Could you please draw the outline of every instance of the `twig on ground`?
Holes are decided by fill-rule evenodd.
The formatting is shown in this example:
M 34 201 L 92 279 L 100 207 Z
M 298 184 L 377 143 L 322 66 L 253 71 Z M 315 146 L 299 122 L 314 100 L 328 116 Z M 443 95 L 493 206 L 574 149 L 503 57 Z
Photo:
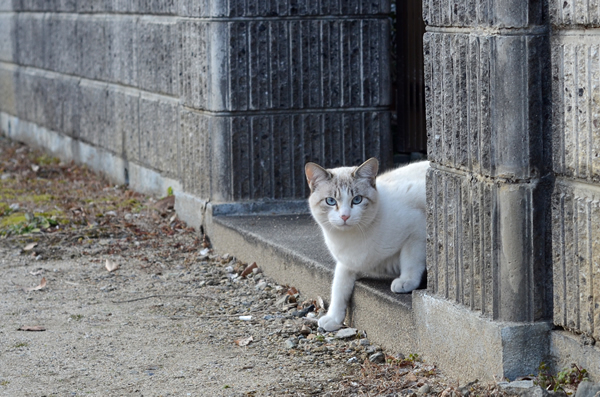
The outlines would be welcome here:
M 115 301 L 110 301 L 117 304 L 122 303 L 127 303 L 144 300 L 154 298 L 182 298 L 197 299 L 195 298 L 207 299 L 218 300 L 215 298 L 210 296 L 202 295 L 172 295 L 154 294 L 156 295 L 152 295 L 133 299 L 129 300 Z

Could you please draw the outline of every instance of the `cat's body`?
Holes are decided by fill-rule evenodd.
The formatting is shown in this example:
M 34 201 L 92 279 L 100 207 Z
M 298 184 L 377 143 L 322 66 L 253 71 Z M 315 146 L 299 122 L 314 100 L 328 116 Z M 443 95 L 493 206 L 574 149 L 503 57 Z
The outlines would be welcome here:
M 345 317 L 346 308 L 354 287 L 354 283 L 359 275 L 379 277 L 395 277 L 390 289 L 397 293 L 406 293 L 418 288 L 425 268 L 426 218 L 425 177 L 429 162 L 414 163 L 377 176 L 378 164 L 376 159 L 370 159 L 359 167 L 343 167 L 327 170 L 313 163 L 306 164 L 306 176 L 312 191 L 309 201 L 313 216 L 322 229 L 326 244 L 337 262 L 335 270 L 330 307 L 326 316 L 319 320 L 319 325 L 329 331 L 340 328 Z

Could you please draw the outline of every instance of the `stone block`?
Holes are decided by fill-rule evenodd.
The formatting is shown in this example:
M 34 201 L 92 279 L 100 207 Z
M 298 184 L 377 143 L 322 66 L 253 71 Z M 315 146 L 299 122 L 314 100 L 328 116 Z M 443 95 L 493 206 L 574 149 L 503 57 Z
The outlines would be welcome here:
M 78 55 L 78 32 L 77 28 L 78 22 L 78 18 L 71 14 L 54 13 L 56 14 L 49 14 L 46 20 L 48 36 L 50 38 L 47 42 L 47 56 L 46 67 L 50 70 L 70 75 L 80 75 L 81 71 L 79 70 L 80 62 Z
M 129 89 L 110 85 L 106 93 L 106 121 L 104 135 L 104 148 L 115 154 L 122 156 L 127 155 L 127 160 L 139 160 L 139 132 L 138 127 L 139 119 L 138 115 L 139 99 L 139 92 L 133 89 Z
M 45 68 L 48 34 L 46 27 L 46 18 L 45 14 L 24 13 L 19 13 L 16 18 L 15 39 L 19 44 L 16 49 L 15 60 L 21 65 L 28 66 L 32 66 L 40 68 Z
M 109 53 L 108 51 L 105 30 L 107 17 L 103 16 L 79 14 L 77 18 L 76 26 L 77 38 L 76 48 L 78 60 L 77 75 L 88 79 L 109 81 L 111 75 L 110 64 L 108 57 Z
M 14 56 L 14 52 L 16 49 L 14 46 L 15 35 L 16 19 L 17 14 L 13 13 L 0 13 L 0 61 L 7 62 L 14 62 L 15 58 Z
M 520 324 L 512 322 L 493 321 L 452 302 L 432 295 L 423 289 L 413 292 L 413 310 L 418 339 L 418 349 L 423 358 L 428 362 L 434 363 L 445 371 L 450 376 L 465 382 L 473 379 L 490 380 L 507 378 L 512 380 L 524 373 L 535 373 L 538 369 L 540 362 L 547 359 L 550 331 L 552 327 L 550 323 L 540 322 Z
M 176 15 L 179 8 L 179 0 L 130 0 L 130 5 L 131 11 L 136 13 L 150 15 Z
M 111 73 L 110 81 L 130 86 L 137 86 L 137 47 L 136 49 L 137 35 L 138 17 L 125 15 L 115 15 L 106 19 L 105 31 L 107 51 L 106 55 Z
M 585 37 L 557 37 L 552 40 L 552 64 L 554 77 L 553 82 L 553 147 L 554 171 L 559 174 L 595 182 L 600 181 L 600 133 L 598 127 L 600 123 L 600 69 L 600 45 L 589 40 Z
M 162 173 L 169 178 L 178 178 L 179 174 L 178 132 L 179 134 L 178 111 L 177 102 L 170 98 L 164 96 L 145 94 L 143 93 L 140 98 L 139 107 L 140 161 L 142 161 L 143 165 L 148 166 Z
M 62 76 L 55 79 L 55 108 L 57 113 L 60 114 L 60 124 L 56 131 L 62 134 L 65 134 L 71 137 L 78 137 L 80 128 L 80 120 L 81 116 L 80 107 L 80 100 L 81 96 L 80 92 L 79 79 L 66 76 Z
M 40 79 L 39 75 L 30 70 L 23 70 L 17 69 L 16 74 L 16 108 L 18 117 L 23 120 L 29 121 L 33 123 L 42 123 L 40 100 L 45 97 L 43 84 L 40 84 Z
M 97 146 L 104 147 L 106 136 L 107 117 L 106 112 L 107 85 L 101 83 L 84 80 L 79 84 L 80 90 L 79 105 L 80 121 L 78 138 L 86 143 Z
M 177 24 L 174 19 L 146 17 L 140 17 L 138 24 L 136 44 L 137 50 L 137 76 L 139 88 L 156 93 L 174 96 L 178 94 L 178 56 L 179 38 Z
M 387 43 L 388 31 L 387 21 L 376 19 L 363 20 L 359 19 L 329 20 L 306 19 L 285 21 L 237 21 L 228 25 L 227 35 L 229 42 L 227 46 L 229 83 L 217 82 L 215 86 L 228 88 L 227 107 L 232 110 L 277 109 L 313 109 L 323 107 L 371 107 L 386 106 L 390 104 L 389 88 L 389 66 L 384 62 L 385 46 L 380 48 L 376 43 Z M 215 59 L 218 54 L 211 50 L 211 56 Z M 255 39 L 248 42 L 248 36 Z
M 390 159 L 387 151 L 390 146 L 380 135 L 385 136 L 389 128 L 389 114 L 372 112 L 357 114 L 280 115 L 242 116 L 237 117 L 217 116 L 209 117 L 195 112 L 183 111 L 181 119 L 181 138 L 182 179 L 186 190 L 215 201 L 275 199 L 288 199 L 306 196 L 307 190 L 303 169 L 304 162 L 311 160 L 331 167 L 343 164 L 359 164 L 366 157 L 376 156 L 385 161 Z M 199 173 L 184 171 L 201 169 L 205 171 Z M 210 179 L 205 175 L 210 171 Z
M 538 0 L 506 0 L 494 2 L 480 1 L 462 1 L 458 2 L 451 0 L 423 0 L 423 19 L 427 25 L 434 26 L 473 27 L 477 26 L 503 28 L 523 28 L 532 25 L 540 25 L 544 23 L 543 2 Z
M 63 12 L 75 12 L 77 9 L 77 0 L 55 0 L 56 8 L 54 8 L 58 11 Z
M 581 336 L 567 331 L 559 330 L 551 331 L 550 338 L 550 352 L 554 371 L 558 372 L 571 367 L 572 363 L 577 363 L 582 368 L 586 368 L 589 379 L 598 382 L 600 381 L 600 349 L 596 346 L 583 344 Z M 579 395 L 579 389 L 577 395 Z
M 107 142 L 107 149 L 125 157 L 128 161 L 141 161 L 140 155 L 139 112 L 139 102 L 140 92 L 134 89 L 123 88 L 116 86 L 109 86 L 107 94 L 107 119 L 112 120 L 111 125 L 114 142 Z
M 180 91 L 186 105 L 196 109 L 205 109 L 215 111 L 221 111 L 230 110 L 227 101 L 230 91 L 248 96 L 247 87 L 243 85 L 234 88 L 235 77 L 231 77 L 226 71 L 228 70 L 227 57 L 229 50 L 226 45 L 231 42 L 234 47 L 234 39 L 230 42 L 228 24 L 219 22 L 189 21 L 182 21 L 180 25 L 180 37 L 182 44 L 181 59 L 179 64 L 180 72 Z M 247 64 L 240 65 L 247 68 Z
M 390 165 L 389 140 L 388 134 L 389 120 L 389 112 L 366 112 L 260 115 L 249 117 L 233 117 L 229 125 L 231 137 L 232 191 L 234 200 L 248 200 L 264 198 L 277 199 L 286 199 L 304 197 L 308 194 L 303 168 L 306 161 L 314 161 L 327 167 L 358 164 L 370 157 L 378 157 L 382 163 L 382 169 Z
M 17 86 L 16 75 L 17 68 L 12 65 L 4 65 L 0 64 L 0 111 L 7 113 L 13 116 L 17 114 L 16 90 Z
M 313 0 L 309 1 L 276 1 L 248 2 L 240 0 L 235 0 L 227 2 L 213 2 L 205 0 L 200 1 L 188 0 L 181 0 L 179 6 L 179 15 L 191 17 L 280 17 L 292 16 L 311 17 L 326 16 L 379 15 L 386 16 L 389 12 L 391 3 L 387 0 L 382 0 L 367 2 L 356 0 L 349 0 L 342 3 L 330 0 L 320 1 Z
M 563 1 L 555 0 L 549 2 L 549 11 L 551 24 L 557 27 L 570 26 L 579 26 L 592 28 L 600 26 L 600 16 L 599 12 L 600 8 L 599 2 L 596 0 L 585 1 L 581 0 L 569 0 Z
M 109 12 L 113 11 L 113 4 L 114 4 L 113 0 L 78 0 L 76 3 L 76 12 L 80 14 L 85 13 L 98 13 Z
M 210 140 L 211 134 L 222 134 L 226 131 L 216 131 L 211 128 L 211 119 L 214 118 L 205 114 L 184 110 L 182 110 L 180 120 L 180 142 L 181 154 L 180 158 L 181 164 L 181 180 L 185 191 L 202 198 L 207 199 L 211 197 L 210 185 L 211 175 L 211 158 L 218 157 L 229 158 L 229 152 L 211 153 Z
M 426 103 L 428 112 L 428 154 L 432 160 L 449 167 L 480 173 L 487 176 L 514 179 L 536 178 L 548 172 L 548 150 L 544 143 L 546 120 L 548 108 L 543 96 L 547 87 L 543 80 L 547 70 L 542 60 L 545 38 L 537 35 L 480 36 L 475 34 L 449 33 L 426 33 L 425 38 L 425 67 Z
M 552 244 L 554 299 L 554 323 L 572 331 L 592 336 L 596 339 L 600 339 L 600 265 L 598 261 L 600 254 L 600 228 L 597 221 L 600 214 L 600 198 L 595 190 L 583 184 L 560 179 L 557 183 L 552 198 Z
M 509 321 L 535 321 L 548 318 L 550 314 L 546 300 L 549 296 L 549 287 L 545 281 L 547 276 L 545 218 L 547 214 L 550 185 L 546 180 L 537 180 L 530 183 L 515 184 L 478 178 L 471 174 L 452 173 L 438 169 L 434 166 L 428 173 L 428 201 L 432 204 L 428 214 L 428 237 L 427 256 L 429 289 L 443 297 L 462 304 L 491 318 Z
M 210 95 L 213 90 L 209 87 L 210 73 L 210 62 L 208 50 L 209 31 L 209 23 L 203 21 L 185 20 L 181 20 L 179 26 L 181 48 L 179 64 L 180 83 L 180 93 L 184 104 L 189 107 L 197 109 L 209 109 Z
M 13 4 L 15 2 L 12 0 L 0 0 L 0 11 L 3 12 L 10 12 L 15 10 L 15 8 Z
M 56 7 L 57 0 L 19 0 L 17 1 L 13 1 L 15 11 L 43 12 L 54 11 Z

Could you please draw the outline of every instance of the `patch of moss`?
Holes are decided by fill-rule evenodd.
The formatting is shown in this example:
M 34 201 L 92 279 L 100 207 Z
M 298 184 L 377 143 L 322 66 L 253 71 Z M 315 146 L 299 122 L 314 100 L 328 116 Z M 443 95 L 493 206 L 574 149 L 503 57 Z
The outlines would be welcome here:
M 39 203 L 52 201 L 55 198 L 51 195 L 47 194 L 42 194 L 38 195 L 34 195 L 30 196 L 30 199 L 35 203 Z
M 13 226 L 23 222 L 26 222 L 26 218 L 24 213 L 18 212 L 16 212 L 5 217 L 1 220 L 0 225 L 3 227 Z
M 46 154 L 41 154 L 43 155 L 38 156 L 34 159 L 35 163 L 36 163 L 41 166 L 54 165 L 52 164 L 56 165 L 60 163 L 60 159 L 50 156 Z

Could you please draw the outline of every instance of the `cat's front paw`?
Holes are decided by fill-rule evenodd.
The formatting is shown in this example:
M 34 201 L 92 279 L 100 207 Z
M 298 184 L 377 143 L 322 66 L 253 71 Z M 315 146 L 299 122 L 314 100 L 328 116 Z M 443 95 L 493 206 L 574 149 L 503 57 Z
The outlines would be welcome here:
M 341 322 L 337 321 L 334 317 L 333 315 L 327 315 L 319 319 L 318 324 L 319 326 L 329 332 L 331 331 L 335 331 L 341 328 L 342 326 Z
M 393 280 L 391 287 L 392 292 L 397 293 L 408 293 L 416 289 L 420 285 L 420 280 L 402 279 L 404 278 L 400 277 Z

